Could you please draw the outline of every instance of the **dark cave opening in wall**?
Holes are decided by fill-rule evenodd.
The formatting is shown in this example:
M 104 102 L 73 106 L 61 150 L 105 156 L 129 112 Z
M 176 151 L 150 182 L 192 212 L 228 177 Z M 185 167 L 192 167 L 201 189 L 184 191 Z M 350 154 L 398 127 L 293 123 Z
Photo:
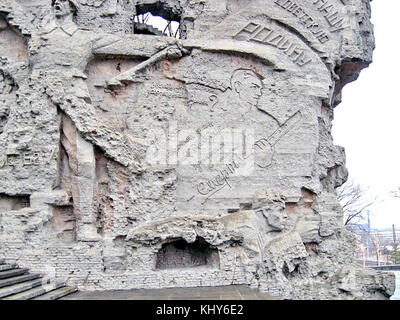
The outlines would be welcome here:
M 167 36 L 177 38 L 181 38 L 182 33 L 181 30 L 181 12 L 176 8 L 169 7 L 168 5 L 157 1 L 156 3 L 138 4 L 136 7 L 136 14 L 133 19 L 134 29 L 134 34 L 142 34 L 163 36 Z
M 19 195 L 11 196 L 4 194 L 0 193 L 0 213 L 15 210 L 21 210 L 19 209 L 30 207 L 30 196 L 28 195 Z
M 214 248 L 201 237 L 197 237 L 195 242 L 191 243 L 186 242 L 184 239 L 176 239 L 170 242 L 163 244 L 161 249 L 157 252 L 156 269 L 166 269 L 189 268 L 198 267 L 219 268 L 219 254 L 218 249 Z

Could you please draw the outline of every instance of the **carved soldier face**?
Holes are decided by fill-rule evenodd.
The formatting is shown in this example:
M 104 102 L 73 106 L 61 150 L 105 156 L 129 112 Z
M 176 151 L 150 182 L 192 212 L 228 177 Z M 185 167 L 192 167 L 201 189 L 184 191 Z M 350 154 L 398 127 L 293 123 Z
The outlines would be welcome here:
M 253 106 L 257 106 L 259 98 L 261 97 L 262 93 L 263 84 L 261 80 L 253 71 L 249 70 L 239 70 L 233 75 L 232 82 L 233 89 L 239 96 L 241 101 L 249 104 Z
M 55 16 L 58 18 L 66 16 L 73 13 L 71 5 L 69 0 L 52 0 L 52 7 L 53 7 L 55 12 Z

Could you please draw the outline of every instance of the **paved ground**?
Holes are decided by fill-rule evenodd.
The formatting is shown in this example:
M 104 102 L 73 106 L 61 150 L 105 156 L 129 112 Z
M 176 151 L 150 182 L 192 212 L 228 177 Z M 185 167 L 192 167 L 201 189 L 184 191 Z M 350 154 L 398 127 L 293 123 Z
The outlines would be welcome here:
M 212 287 L 180 288 L 156 289 L 112 290 L 113 291 L 93 291 L 79 292 L 66 296 L 60 300 L 278 300 L 278 299 L 267 294 L 251 289 L 245 285 L 232 285 L 234 286 Z

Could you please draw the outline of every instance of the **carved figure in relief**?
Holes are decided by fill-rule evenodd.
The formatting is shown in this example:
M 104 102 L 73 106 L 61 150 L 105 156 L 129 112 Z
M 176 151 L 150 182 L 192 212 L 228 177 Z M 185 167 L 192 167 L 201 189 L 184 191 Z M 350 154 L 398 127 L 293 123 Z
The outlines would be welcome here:
M 263 93 L 264 86 L 263 81 L 263 77 L 250 69 L 240 68 L 233 72 L 231 78 L 231 88 L 222 95 L 216 99 L 218 102 L 212 106 L 218 116 L 221 112 L 225 118 L 228 115 L 232 115 L 234 119 L 238 119 L 249 122 L 256 121 L 254 122 L 262 121 L 262 125 L 268 125 L 268 119 L 276 119 L 259 107 L 259 101 Z M 299 122 L 301 118 L 300 112 L 297 112 L 271 134 L 257 137 L 253 148 L 255 159 L 254 157 L 256 167 L 265 169 L 271 165 L 273 156 L 275 152 L 275 144 L 293 128 Z
M 10 85 L 8 80 L 1 71 L 0 74 L 0 134 L 2 134 L 7 123 L 10 111 L 9 105 L 10 101 L 10 94 L 13 88 Z
M 233 91 L 238 97 L 241 103 L 239 107 L 242 114 L 243 115 L 248 112 L 252 111 L 254 107 L 257 107 L 259 99 L 262 95 L 263 84 L 261 77 L 251 70 L 247 69 L 239 69 L 233 72 L 231 80 L 231 87 Z
M 251 120 L 252 117 L 257 109 L 259 101 L 262 95 L 262 91 L 264 87 L 262 80 L 263 80 L 262 76 L 250 69 L 244 68 L 234 70 L 230 79 L 230 87 L 223 93 L 218 96 L 213 95 L 209 97 L 212 103 L 210 106 L 210 111 L 214 113 L 214 115 L 226 118 Z
M 128 48 L 133 51 L 132 55 L 141 58 L 148 58 L 155 55 L 161 50 L 170 47 L 169 40 L 159 39 L 159 42 L 148 41 L 145 51 L 141 42 L 133 36 L 118 37 L 81 28 L 74 23 L 74 16 L 79 9 L 78 3 L 71 0 L 52 0 L 53 20 L 47 24 L 37 33 L 33 33 L 30 45 L 32 68 L 31 80 L 36 84 L 40 84 L 46 88 L 46 94 L 50 96 L 52 103 L 60 108 L 64 113 L 61 126 L 62 134 L 62 144 L 68 155 L 72 172 L 72 183 L 71 190 L 74 203 L 74 210 L 77 220 L 77 239 L 84 241 L 95 241 L 100 239 L 96 229 L 93 210 L 94 206 L 94 189 L 96 165 L 94 145 L 98 146 L 110 157 L 135 172 L 141 172 L 141 158 L 145 156 L 145 147 L 139 140 L 129 136 L 125 133 L 116 131 L 102 119 L 101 112 L 92 104 L 88 88 L 85 82 L 87 77 L 84 72 L 88 63 L 97 53 L 100 48 L 106 47 L 117 55 L 121 43 L 127 44 Z M 43 101 L 48 98 L 44 95 L 40 97 Z
M 176 59 L 188 53 L 187 49 L 195 48 L 198 44 L 160 37 L 156 40 L 150 38 L 146 45 L 146 50 L 143 50 L 145 37 L 125 36 L 117 37 L 80 28 L 76 25 L 73 18 L 79 7 L 73 0 L 52 0 L 54 20 L 37 33 L 33 34 L 30 46 L 32 67 L 32 80 L 43 85 L 54 103 L 73 121 L 66 121 L 62 127 L 65 138 L 62 143 L 70 158 L 77 162 L 72 166 L 75 184 L 72 190 L 77 219 L 78 240 L 96 240 L 98 236 L 93 221 L 93 186 L 95 178 L 95 168 L 94 145 L 99 146 L 107 155 L 124 165 L 129 166 L 133 162 L 140 172 L 141 161 L 135 152 L 141 152 L 141 142 L 121 132 L 116 132 L 103 121 L 98 111 L 91 103 L 91 98 L 85 82 L 86 76 L 84 72 L 89 60 L 96 54 L 102 54 L 101 49 L 106 47 L 111 55 L 115 47 L 115 56 L 119 53 L 121 42 L 132 51 L 126 55 L 148 59 L 115 79 L 119 81 L 129 81 L 140 71 L 162 59 Z M 262 77 L 252 70 L 242 68 L 233 72 L 231 79 L 231 88 L 228 92 L 233 101 L 228 96 L 225 102 L 235 109 L 232 115 L 236 120 L 240 116 L 261 112 L 257 107 L 263 88 Z M 66 130 L 68 123 L 72 124 L 73 130 Z M 145 146 L 143 146 L 143 159 L 145 156 Z M 261 157 L 263 165 L 265 157 Z M 48 98 L 43 96 L 43 101 Z M 267 154 L 267 159 L 272 158 Z
M 132 160 L 140 158 L 134 151 L 138 149 L 138 141 L 121 132 L 117 132 L 101 119 L 101 112 L 91 104 L 91 98 L 85 81 L 87 77 L 84 72 L 89 61 L 96 55 L 103 55 L 100 49 L 107 48 L 109 55 L 120 55 L 121 46 L 128 51 L 126 55 L 141 59 L 147 59 L 156 56 L 160 52 L 172 52 L 177 39 L 165 39 L 168 37 L 158 37 L 157 41 L 151 39 L 133 35 L 117 36 L 81 28 L 76 25 L 73 18 L 75 13 L 79 10 L 78 2 L 67 0 L 52 0 L 54 18 L 50 23 L 46 24 L 40 32 L 33 34 L 30 46 L 31 50 L 32 70 L 34 81 L 44 81 L 46 86 L 50 88 L 47 93 L 51 96 L 52 100 L 69 116 L 85 139 L 98 146 L 110 157 L 135 171 L 141 171 L 140 162 Z M 110 141 L 116 141 L 111 146 Z M 42 76 L 44 69 L 46 74 Z
M 54 8 L 55 16 L 59 18 L 64 18 L 62 17 L 70 18 L 70 14 L 71 12 L 75 12 L 77 9 L 76 3 L 73 2 L 75 1 L 69 0 L 52 0 L 52 7 Z

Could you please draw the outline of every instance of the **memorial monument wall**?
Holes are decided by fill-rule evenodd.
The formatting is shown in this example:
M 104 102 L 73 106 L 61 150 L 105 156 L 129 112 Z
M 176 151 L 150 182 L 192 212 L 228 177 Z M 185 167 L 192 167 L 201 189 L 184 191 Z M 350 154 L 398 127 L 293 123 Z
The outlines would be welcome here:
M 340 102 L 342 87 L 357 78 L 360 71 L 371 63 L 374 43 L 369 0 L 111 0 L 51 1 L 7 0 L 0 3 L 0 256 L 36 271 L 45 271 L 83 290 L 182 287 L 246 284 L 276 296 L 291 299 L 388 299 L 394 290 L 394 275 L 356 266 L 354 258 L 354 237 L 343 228 L 342 210 L 334 190 L 347 180 L 344 149 L 333 144 L 331 132 L 334 109 Z M 149 12 L 180 24 L 176 38 L 163 35 L 152 26 L 134 22 L 134 17 Z

